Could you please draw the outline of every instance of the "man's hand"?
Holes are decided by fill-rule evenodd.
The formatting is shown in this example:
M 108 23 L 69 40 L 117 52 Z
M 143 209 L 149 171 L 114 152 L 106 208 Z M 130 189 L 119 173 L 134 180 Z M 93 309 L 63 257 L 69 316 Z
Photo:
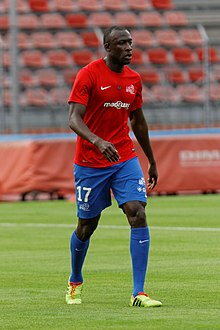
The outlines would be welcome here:
M 147 187 L 150 191 L 151 190 L 155 187 L 157 183 L 158 175 L 156 164 L 155 162 L 149 165 L 148 173 L 149 175 Z
M 94 143 L 94 144 L 108 161 L 112 163 L 117 162 L 120 158 L 118 152 L 113 144 L 100 138 L 98 138 Z

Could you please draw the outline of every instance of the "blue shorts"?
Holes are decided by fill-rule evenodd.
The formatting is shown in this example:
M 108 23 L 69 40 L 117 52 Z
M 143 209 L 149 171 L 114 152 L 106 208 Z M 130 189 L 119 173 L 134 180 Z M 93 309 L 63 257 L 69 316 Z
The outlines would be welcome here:
M 74 174 L 76 190 L 77 214 L 78 218 L 86 219 L 93 218 L 97 216 L 107 207 L 111 206 L 111 190 L 120 208 L 125 203 L 131 201 L 139 201 L 146 202 L 147 200 L 145 179 L 138 158 L 136 157 L 127 161 L 104 168 L 94 168 L 81 166 L 74 164 Z

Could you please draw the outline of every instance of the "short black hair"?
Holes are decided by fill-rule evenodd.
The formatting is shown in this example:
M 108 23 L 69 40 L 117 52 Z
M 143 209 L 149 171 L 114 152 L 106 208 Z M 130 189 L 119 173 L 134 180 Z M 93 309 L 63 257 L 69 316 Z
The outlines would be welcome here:
M 114 31 L 116 30 L 121 31 L 125 31 L 125 30 L 129 31 L 128 28 L 127 28 L 123 26 L 112 26 L 108 28 L 104 31 L 103 36 L 103 44 L 108 43 L 109 41 L 109 37 L 113 30 Z

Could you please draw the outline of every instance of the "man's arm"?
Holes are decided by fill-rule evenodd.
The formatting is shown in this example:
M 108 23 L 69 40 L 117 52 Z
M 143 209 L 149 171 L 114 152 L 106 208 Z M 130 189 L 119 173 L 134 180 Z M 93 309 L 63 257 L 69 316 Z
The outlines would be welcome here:
M 69 112 L 69 126 L 77 135 L 95 145 L 104 156 L 106 158 L 111 162 L 116 162 L 119 160 L 119 156 L 117 151 L 112 143 L 109 142 L 102 139 L 92 132 L 84 122 L 83 120 L 86 110 L 86 106 L 82 104 L 76 103 L 70 103 Z
M 158 175 L 156 163 L 152 149 L 149 137 L 148 130 L 148 126 L 143 113 L 142 109 L 141 108 L 131 112 L 130 117 L 131 127 L 137 140 L 148 159 L 149 161 L 149 167 L 148 172 L 149 176 L 148 183 L 148 188 L 152 190 L 155 186 L 157 182 Z

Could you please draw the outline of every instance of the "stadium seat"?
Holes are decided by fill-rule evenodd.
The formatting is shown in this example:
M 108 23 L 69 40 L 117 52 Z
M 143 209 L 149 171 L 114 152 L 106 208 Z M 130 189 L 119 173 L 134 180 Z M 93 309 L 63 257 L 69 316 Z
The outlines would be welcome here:
M 112 14 L 108 12 L 101 12 L 99 13 L 98 12 L 90 14 L 89 18 L 92 26 L 96 27 L 105 28 L 112 26 L 114 24 L 114 20 Z
M 193 63 L 195 59 L 194 58 L 192 49 L 188 47 L 180 47 L 178 48 L 173 48 L 171 51 L 173 55 L 174 61 L 178 63 L 185 64 L 189 64 Z
M 77 1 L 69 0 L 53 0 L 54 11 L 61 12 L 73 12 L 74 10 L 78 10 Z
M 165 73 L 165 78 L 169 83 L 173 85 L 182 84 L 186 82 L 187 82 L 186 75 L 184 71 L 181 68 L 177 67 L 169 67 L 171 68 L 167 68 L 164 73 Z
M 72 64 L 72 62 L 68 52 L 65 50 L 59 49 L 57 50 L 49 50 L 47 53 L 48 63 L 50 66 L 59 67 L 66 67 Z
M 29 3 L 25 0 L 17 0 L 16 3 L 16 7 L 17 11 L 19 14 L 22 13 L 28 13 L 30 12 L 30 8 Z
M 179 93 L 181 97 L 182 101 L 190 103 L 200 103 L 204 102 L 205 96 L 202 88 L 200 88 L 194 84 L 184 84 L 186 85 L 181 85 L 177 87 Z
M 34 87 L 36 84 L 36 79 L 32 71 L 28 69 L 23 69 L 19 70 L 19 81 L 22 86 L 29 87 Z
M 187 45 L 194 47 L 198 46 L 202 46 L 203 44 L 203 40 L 200 33 L 197 29 L 193 28 L 186 28 L 188 29 L 184 29 L 180 30 L 179 34 L 184 44 Z
M 32 40 L 28 34 L 23 32 L 19 32 L 17 37 L 18 47 L 20 49 L 27 49 L 32 48 L 33 45 Z
M 157 28 L 162 26 L 163 22 L 162 17 L 159 12 L 155 11 L 151 11 L 153 12 L 143 12 L 139 14 L 139 16 L 138 20 L 142 26 L 152 28 Z
M 181 41 L 178 34 L 175 30 L 169 29 L 163 29 L 155 31 L 155 36 L 157 41 L 159 45 L 166 47 L 176 47 L 181 45 Z
M 212 73 L 215 80 L 220 81 L 220 65 L 216 64 L 212 66 Z
M 210 87 L 210 100 L 213 102 L 220 102 L 220 84 L 218 84 L 214 83 L 216 84 L 211 84 Z
M 0 18 L 0 30 L 8 30 L 9 26 L 9 17 L 6 15 L 1 15 Z
M 53 104 L 58 105 L 66 105 L 70 95 L 71 89 L 71 85 L 68 89 L 68 87 L 59 88 L 61 87 L 57 88 L 56 87 L 51 89 L 49 93 L 50 95 L 50 99 L 51 99 Z
M 166 24 L 172 27 L 183 27 L 188 25 L 188 18 L 185 12 L 181 11 L 166 11 L 168 12 L 164 12 L 163 16 Z
M 29 0 L 29 5 L 31 9 L 32 10 L 38 12 L 47 12 L 49 10 L 48 5 L 48 1 L 46 0 Z
M 136 27 L 137 23 L 137 19 L 136 14 L 130 11 L 128 12 L 119 12 L 114 15 L 116 25 L 121 25 L 127 27 Z
M 135 48 L 134 46 L 132 53 L 132 59 L 131 63 L 134 65 L 139 65 L 144 64 L 144 58 L 143 51 L 139 48 Z
M 49 94 L 45 89 L 41 88 L 37 88 L 31 89 L 33 88 L 29 88 L 23 93 L 26 100 L 26 104 L 30 106 L 35 106 L 39 107 L 40 106 L 44 106 L 51 105 L 51 101 L 49 97 Z
M 104 0 L 102 1 L 103 3 L 104 9 L 108 11 L 110 10 L 111 11 L 116 11 L 123 10 L 127 9 L 125 5 L 123 0 Z
M 12 103 L 12 95 L 11 90 L 7 89 L 4 89 L 3 98 L 3 103 L 5 107 L 10 107 Z
M 96 33 L 92 31 L 84 31 L 83 33 L 82 31 L 80 35 L 85 46 L 90 47 L 99 47 L 101 44 L 101 39 L 100 41 Z
M 160 82 L 160 75 L 157 69 L 153 67 L 149 67 L 143 66 L 145 67 L 138 68 L 138 71 L 144 84 L 148 85 L 152 85 L 159 84 Z
M 148 47 L 152 47 L 156 45 L 156 41 L 152 32 L 145 29 L 135 29 L 132 31 L 133 43 L 135 46 Z
M 43 86 L 44 87 L 54 87 L 59 85 L 59 80 L 57 75 L 57 71 L 53 69 L 41 69 L 36 72 L 36 77 L 38 81 L 39 85 Z
M 168 10 L 173 9 L 173 7 L 172 0 L 151 0 L 152 5 L 155 9 L 160 10 Z
M 46 29 L 59 29 L 66 28 L 66 22 L 63 16 L 59 13 L 49 13 L 41 15 L 41 19 L 42 27 Z
M 83 50 L 79 50 L 73 51 L 71 55 L 72 55 L 73 61 L 74 61 L 76 65 L 82 66 L 86 65 L 91 62 L 94 58 L 93 56 L 93 52 L 87 49 Z
M 62 71 L 63 77 L 63 81 L 70 86 L 72 86 L 73 83 L 75 79 L 78 72 L 78 70 L 70 69 L 66 69 Z
M 103 9 L 103 5 L 100 1 L 96 0 L 79 0 L 77 1 L 79 9 L 83 11 L 85 10 L 86 11 L 96 11 L 101 10 Z
M 88 23 L 87 20 L 87 15 L 83 13 L 71 13 L 66 15 L 66 19 L 67 25 L 73 28 L 86 28 Z
M 159 48 L 152 49 L 154 48 L 148 50 L 147 52 L 148 56 L 150 62 L 154 64 L 163 64 L 161 65 L 167 64 L 169 63 L 168 52 L 167 53 L 166 49 L 162 48 L 159 47 Z
M 201 82 L 199 83 L 203 82 L 204 78 L 204 71 L 202 67 L 200 66 L 193 66 L 188 68 L 188 76 L 190 81 L 193 82 Z
M 213 63 L 219 62 L 220 60 L 218 53 L 216 48 L 212 47 L 209 47 L 208 51 L 209 59 L 210 62 Z M 196 52 L 198 56 L 199 61 L 203 62 L 205 58 L 205 52 L 203 48 L 200 47 L 196 49 Z
M 152 7 L 148 0 L 126 0 L 127 6 L 130 10 L 141 11 L 143 11 L 151 9 Z
M 72 48 L 77 48 L 81 47 L 83 43 L 82 42 L 81 37 L 76 32 L 72 31 L 65 31 L 61 32 L 57 32 L 54 37 L 56 38 L 58 46 L 62 48 L 69 48 L 74 49 Z
M 44 56 L 40 50 L 29 50 L 25 51 L 24 50 L 21 54 L 20 52 L 20 59 L 22 66 L 27 67 L 39 68 L 43 67 L 46 63 L 45 64 L 45 60 Z
M 156 85 L 152 87 L 151 90 L 154 96 L 155 101 L 168 103 L 175 104 L 180 102 L 180 96 L 178 92 L 175 88 L 171 86 L 161 85 Z
M 3 54 L 2 61 L 3 67 L 8 68 L 11 66 L 11 55 L 9 51 L 4 51 Z
M 32 41 L 34 47 L 37 48 L 43 48 L 48 49 L 57 47 L 57 43 L 56 40 L 50 32 L 35 32 L 31 34 L 30 38 Z
M 32 30 L 32 29 L 34 30 L 39 28 L 40 24 L 38 16 L 34 14 L 27 14 L 23 15 L 19 15 L 17 21 L 18 21 L 18 25 L 19 29 L 23 29 Z

